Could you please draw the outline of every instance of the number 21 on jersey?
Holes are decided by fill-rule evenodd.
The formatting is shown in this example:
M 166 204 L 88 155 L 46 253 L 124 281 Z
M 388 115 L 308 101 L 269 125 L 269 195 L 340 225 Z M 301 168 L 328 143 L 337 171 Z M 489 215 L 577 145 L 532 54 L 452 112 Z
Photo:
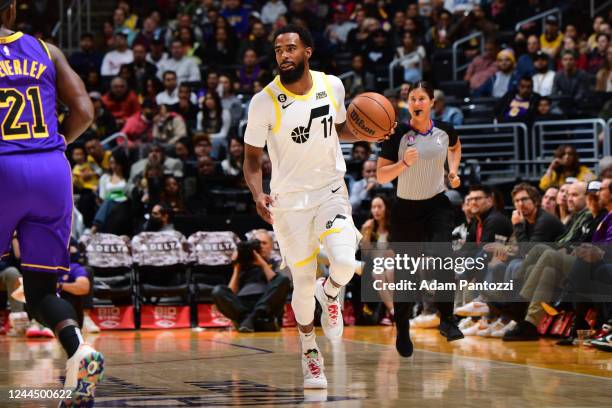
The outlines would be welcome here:
M 33 138 L 45 138 L 49 136 L 47 125 L 45 124 L 40 90 L 39 86 L 30 86 L 27 90 L 25 95 L 15 88 L 0 88 L 0 109 L 9 109 L 1 125 L 1 134 L 3 140 L 19 140 Z M 26 99 L 30 104 L 30 108 L 32 112 L 33 122 L 31 125 L 26 122 L 20 122 L 23 113 L 26 106 Z

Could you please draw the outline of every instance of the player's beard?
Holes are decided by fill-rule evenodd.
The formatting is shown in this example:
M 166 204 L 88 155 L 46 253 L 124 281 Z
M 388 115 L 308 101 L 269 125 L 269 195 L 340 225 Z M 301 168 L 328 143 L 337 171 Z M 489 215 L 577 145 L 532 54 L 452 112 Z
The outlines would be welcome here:
M 282 84 L 292 84 L 298 81 L 302 76 L 305 70 L 305 64 L 303 59 L 302 61 L 295 65 L 295 68 L 290 70 L 284 71 L 279 68 L 279 74 Z

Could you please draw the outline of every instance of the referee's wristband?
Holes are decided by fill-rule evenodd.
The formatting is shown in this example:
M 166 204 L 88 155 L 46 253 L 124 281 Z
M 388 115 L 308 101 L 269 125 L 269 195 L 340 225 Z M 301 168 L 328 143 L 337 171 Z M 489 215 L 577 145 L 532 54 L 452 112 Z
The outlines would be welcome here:
M 405 161 L 402 157 L 402 163 L 407 167 L 405 168 L 409 168 L 411 166 L 406 162 Z

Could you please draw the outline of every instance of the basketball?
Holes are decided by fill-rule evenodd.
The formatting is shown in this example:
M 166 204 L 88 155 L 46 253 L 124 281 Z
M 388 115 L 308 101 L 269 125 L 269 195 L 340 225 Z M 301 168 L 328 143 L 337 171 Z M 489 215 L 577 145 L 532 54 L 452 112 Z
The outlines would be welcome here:
M 395 122 L 395 111 L 393 106 L 387 98 L 380 94 L 372 92 L 369 92 L 360 94 L 353 99 L 348 108 L 347 113 L 347 124 L 348 128 L 353 135 L 361 140 L 370 142 L 379 140 L 389 133 L 393 127 Z

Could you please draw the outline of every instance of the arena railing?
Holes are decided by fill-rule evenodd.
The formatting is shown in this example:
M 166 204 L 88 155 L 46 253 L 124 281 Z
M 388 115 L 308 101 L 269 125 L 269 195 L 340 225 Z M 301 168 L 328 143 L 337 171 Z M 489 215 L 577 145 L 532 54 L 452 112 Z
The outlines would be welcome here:
M 85 17 L 86 32 L 91 32 L 91 0 L 72 0 L 67 8 L 64 8 L 64 0 L 59 0 L 60 17 L 52 32 L 52 36 L 58 39 L 58 42 L 61 49 L 68 54 L 70 54 L 77 49 L 83 30 L 83 17 Z M 66 31 L 65 36 L 63 31 Z
M 560 8 L 553 8 L 548 10 L 528 18 L 520 21 L 515 24 L 515 31 L 520 31 L 522 25 L 527 24 L 532 22 L 536 22 L 541 20 L 542 28 L 542 32 L 544 31 L 545 23 L 545 19 L 550 15 L 557 15 L 558 20 L 559 22 L 559 26 L 562 26 L 562 14 Z
M 459 50 L 459 46 L 472 40 L 473 39 L 480 38 L 480 47 L 481 55 L 484 51 L 484 35 L 482 32 L 478 31 L 455 41 L 452 46 L 452 59 L 453 79 L 455 82 L 458 78 L 459 71 L 467 70 L 469 63 L 463 64 L 460 66 L 458 66 L 459 56 L 458 54 Z
M 462 162 L 475 162 L 480 166 L 480 175 L 483 181 L 488 182 L 521 178 L 526 178 L 530 177 L 529 166 L 524 159 L 530 157 L 528 141 L 528 127 L 522 123 L 491 123 L 487 124 L 461 125 L 456 128 L 461 140 L 462 152 Z
M 546 121 L 535 122 L 532 127 L 531 159 L 534 163 L 533 174 L 542 174 L 549 162 L 546 158 L 552 159 L 555 150 L 559 145 L 567 144 L 576 148 L 580 161 L 586 164 L 590 164 L 593 169 L 597 171 L 597 165 L 601 156 L 610 154 L 609 136 L 610 132 L 610 121 L 607 125 L 603 119 L 595 118 L 589 119 Z M 604 137 L 600 140 L 600 135 Z
M 415 51 L 402 57 L 394 60 L 390 63 L 389 68 L 389 89 L 395 89 L 394 70 L 397 66 L 402 64 L 406 60 L 410 59 L 416 55 L 418 55 L 418 51 Z M 419 70 L 423 73 L 423 62 L 421 58 L 419 58 Z
M 605 10 L 612 5 L 612 0 L 609 0 L 605 1 L 598 5 L 595 4 L 597 0 L 590 0 L 590 17 L 593 18 L 600 12 L 604 10 Z

